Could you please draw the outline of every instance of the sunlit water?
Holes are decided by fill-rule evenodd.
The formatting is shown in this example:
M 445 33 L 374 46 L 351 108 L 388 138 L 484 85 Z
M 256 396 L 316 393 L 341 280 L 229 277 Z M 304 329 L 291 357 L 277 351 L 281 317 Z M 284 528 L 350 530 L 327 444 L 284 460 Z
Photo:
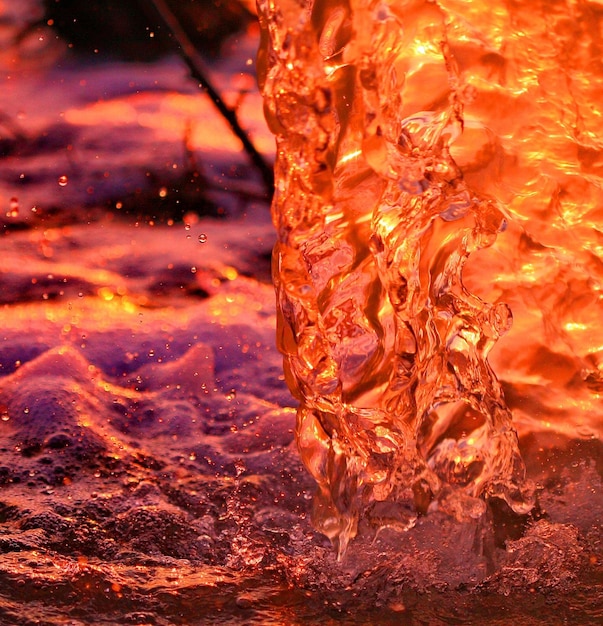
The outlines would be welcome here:
M 514 407 L 519 426 L 596 438 L 600 428 L 601 282 L 598 221 L 603 199 L 598 161 L 601 157 L 599 96 L 592 86 L 601 80 L 598 40 L 592 33 L 593 19 L 601 20 L 598 7 L 560 3 L 550 12 L 538 3 L 514 11 L 506 4 L 442 2 L 316 2 L 303 9 L 289 1 L 260 3 L 265 34 L 260 76 L 269 124 L 277 139 L 277 180 L 273 215 L 278 234 L 274 268 L 279 312 L 279 339 L 290 386 L 300 401 L 296 430 L 303 460 L 320 486 L 315 505 L 315 524 L 344 551 L 360 525 L 412 527 L 417 515 L 436 508 L 462 519 L 484 515 L 483 497 L 503 500 L 515 513 L 526 514 L 534 505 L 532 487 L 526 479 L 511 416 Z M 509 336 L 496 359 L 511 406 L 487 357 L 504 334 Z M 549 407 L 540 397 L 550 386 L 555 400 Z
M 321 179 L 283 138 L 277 173 L 294 166 L 315 185 L 276 199 L 317 197 L 314 214 L 294 202 L 277 232 L 282 246 L 290 219 L 306 220 L 309 235 L 324 230 L 324 240 L 298 236 L 307 253 L 280 285 L 281 312 L 309 287 L 327 289 L 316 314 L 324 331 L 346 333 L 355 324 L 385 344 L 325 341 L 342 379 L 338 402 L 350 408 L 309 431 L 298 425 L 300 456 L 295 439 L 296 402 L 287 390 L 274 338 L 276 318 L 268 261 L 275 236 L 267 208 L 240 192 L 258 188 L 221 127 L 209 134 L 208 110 L 172 60 L 152 65 L 60 66 L 29 48 L 20 63 L 4 58 L 11 70 L 1 95 L 4 110 L 26 131 L 26 142 L 4 156 L 0 313 L 0 624 L 469 624 L 598 623 L 601 618 L 601 455 L 598 372 L 597 148 L 597 4 L 581 5 L 568 24 L 565 3 L 556 11 L 475 5 L 418 3 L 412 11 L 381 6 L 386 24 L 402 23 L 410 39 L 400 45 L 396 69 L 410 141 L 424 141 L 417 154 L 383 134 L 382 144 L 363 140 L 375 127 L 357 120 L 371 101 L 352 69 L 325 70 L 321 59 L 346 46 L 348 5 L 316 17 L 308 32 L 330 31 L 318 42 L 310 35 L 309 72 L 297 74 L 296 92 L 317 83 L 350 100 L 353 115 L 340 102 L 335 126 L 331 123 L 335 99 L 322 105 L 326 137 L 342 136 Z M 374 468 L 374 446 L 407 445 L 404 455 L 386 449 L 378 460 L 383 476 L 348 504 L 361 521 L 342 558 L 310 521 L 319 467 L 311 450 L 325 448 L 341 423 L 348 426 L 346 453 L 366 450 L 372 465 L 356 464 L 360 474 Z M 132 185 L 142 187 L 138 202 L 177 203 L 180 197 L 167 182 L 154 188 L 139 164 L 159 178 L 183 165 L 182 144 L 188 118 L 204 120 L 190 139 L 211 183 L 211 196 L 230 216 L 229 220 L 132 217 L 94 207 L 110 194 L 128 204 Z M 425 228 L 412 253 L 420 252 L 416 286 L 407 276 L 406 309 L 384 288 L 383 267 L 403 231 L 389 230 L 383 197 L 397 217 L 411 195 L 422 209 L 430 192 L 432 210 L 421 223 L 403 219 L 405 229 Z M 288 380 L 308 408 L 333 397 L 331 382 L 297 366 L 295 315 L 278 331 L 289 362 Z M 435 386 L 410 387 L 418 410 L 405 421 L 396 419 L 410 391 L 392 385 L 390 366 L 400 354 L 410 363 L 412 377 L 447 376 L 452 400 L 436 405 Z M 474 446 L 487 458 L 492 434 L 507 432 L 507 457 L 492 472 L 461 457 L 456 465 L 443 462 L 446 445 Z M 506 486 L 501 494 L 520 509 L 514 514 L 496 495 L 500 481 L 533 488 L 535 504 L 528 515 Z M 246 39 L 220 70 L 223 80 L 244 71 L 254 42 Z M 297 150 L 310 150 L 316 125 L 302 106 L 297 120 L 309 131 Z M 318 529 L 335 531 L 321 517 L 332 496 L 330 478 L 318 503 Z M 452 262 L 475 232 L 485 239 L 457 266 Z M 459 384 L 462 356 L 474 363 L 479 377 Z M 453 188 L 470 201 L 442 217 Z M 348 293 L 368 294 L 375 294 L 366 306 L 343 306 Z M 473 405 L 478 384 L 491 396 L 489 413 Z M 464 123 L 450 119 L 455 136 L 439 132 L 451 105 Z M 415 335 L 414 355 L 399 333 L 402 318 Z M 459 322 L 458 335 L 445 342 L 461 309 L 473 335 Z M 332 220 L 322 219 L 326 197 L 339 207 Z M 425 178 L 424 160 L 450 168 Z M 436 358 L 416 338 L 425 327 Z M 471 100 L 467 94 L 448 100 L 466 83 L 476 88 Z M 253 119 L 259 119 L 258 95 L 249 94 Z M 552 31 L 560 49 L 539 47 Z M 382 406 L 382 423 L 363 410 Z M 375 365 L 358 384 L 367 355 Z M 383 249 L 370 233 L 383 225 Z M 425 480 L 409 494 L 405 489 L 419 474 Z M 294 282 L 301 269 L 310 271 L 310 282 Z M 355 444 L 360 419 L 364 421 L 364 441 Z M 395 155 L 395 175 L 382 171 Z M 444 34 L 451 52 L 441 53 Z M 429 314 L 419 314 L 427 297 Z M 300 303 L 315 312 L 312 299 Z

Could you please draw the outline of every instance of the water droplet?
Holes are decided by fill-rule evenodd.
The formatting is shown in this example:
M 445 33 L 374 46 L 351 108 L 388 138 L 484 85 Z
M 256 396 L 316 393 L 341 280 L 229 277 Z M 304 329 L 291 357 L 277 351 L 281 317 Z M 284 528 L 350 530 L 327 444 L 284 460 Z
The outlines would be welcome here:
M 236 397 L 236 391 L 235 389 L 231 389 L 226 395 L 226 400 L 231 401 L 233 401 Z
M 3 413 L 0 419 L 5 422 L 9 421 L 10 420 L 10 416 L 6 413 Z
M 246 466 L 243 460 L 241 459 L 235 459 L 234 464 L 236 475 L 238 477 L 242 475 L 246 470 Z
M 198 241 L 201 243 L 206 243 L 208 238 L 206 234 L 205 233 L 201 233 L 198 237 Z
M 185 223 L 184 225 L 184 229 L 188 231 L 191 229 L 191 225 L 189 223 Z
M 58 179 L 58 183 L 61 187 L 65 187 L 68 183 L 68 177 L 65 175 L 61 175 Z
M 189 460 L 193 461 L 196 460 L 196 454 L 195 452 L 191 452 L 189 455 Z
M 8 216 L 6 217 L 17 217 L 19 212 L 19 202 L 17 197 L 12 197 L 10 200 L 9 206 L 9 210 L 6 215 Z

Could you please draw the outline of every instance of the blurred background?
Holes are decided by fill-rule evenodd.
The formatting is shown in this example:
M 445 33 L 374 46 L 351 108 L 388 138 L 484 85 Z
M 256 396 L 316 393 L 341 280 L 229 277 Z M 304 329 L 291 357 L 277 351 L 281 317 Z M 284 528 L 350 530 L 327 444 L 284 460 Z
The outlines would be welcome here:
M 144 0 L 80 2 L 76 0 L 28 0 L 0 3 L 0 193 L 2 227 L 9 227 L 68 213 L 93 217 L 100 209 L 154 218 L 180 220 L 188 212 L 218 216 L 235 213 L 248 201 L 265 201 L 269 194 L 260 174 L 196 77 L 192 77 L 180 53 L 180 47 L 157 11 L 158 3 L 176 19 L 195 48 L 202 71 L 229 110 L 234 111 L 254 144 L 269 160 L 273 142 L 265 129 L 254 69 L 258 29 L 252 5 L 244 0 L 169 0 L 160 3 Z

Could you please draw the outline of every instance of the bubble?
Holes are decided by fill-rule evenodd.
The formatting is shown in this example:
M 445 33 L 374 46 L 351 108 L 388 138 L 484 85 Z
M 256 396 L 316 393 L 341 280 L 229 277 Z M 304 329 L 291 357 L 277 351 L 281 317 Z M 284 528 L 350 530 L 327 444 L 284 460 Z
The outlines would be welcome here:
M 201 243 L 206 243 L 208 238 L 206 234 L 205 233 L 201 233 L 198 237 L 198 241 Z
M 58 179 L 58 183 L 61 187 L 65 187 L 68 183 L 68 177 L 65 175 L 61 175 Z

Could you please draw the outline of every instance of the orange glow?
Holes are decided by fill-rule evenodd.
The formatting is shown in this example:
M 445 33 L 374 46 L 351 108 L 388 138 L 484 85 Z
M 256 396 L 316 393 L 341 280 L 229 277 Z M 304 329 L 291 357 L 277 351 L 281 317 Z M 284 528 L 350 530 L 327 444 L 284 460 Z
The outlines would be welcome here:
M 603 297 L 601 293 L 603 182 L 601 11 L 588 3 L 422 1 L 329 3 L 283 12 L 280 20 L 271 20 L 272 3 L 260 0 L 266 28 L 260 73 L 268 122 L 277 139 L 277 189 L 272 212 L 280 238 L 275 251 L 280 344 L 291 389 L 301 400 L 297 437 L 305 463 L 320 485 L 315 522 L 344 550 L 357 522 L 380 502 L 408 498 L 409 485 L 446 507 L 438 497 L 450 487 L 471 497 L 496 493 L 519 513 L 530 509 L 531 487 L 523 482 L 516 428 L 520 436 L 545 430 L 581 438 L 600 436 L 603 420 L 600 396 L 603 386 Z M 393 442 L 385 488 L 380 458 L 382 437 Z M 482 505 L 459 499 L 456 511 Z
M 197 94 L 188 95 L 176 93 L 159 96 L 150 93 L 132 95 L 118 100 L 103 100 L 83 108 L 73 108 L 65 111 L 65 120 L 72 124 L 83 126 L 110 125 L 117 128 L 135 125 L 151 130 L 162 140 L 181 141 L 185 135 L 189 136 L 191 148 L 207 151 L 222 151 L 239 152 L 241 148 L 239 141 L 234 137 L 225 121 L 216 115 L 212 103 Z M 273 149 L 272 141 L 265 131 L 258 104 L 258 95 L 248 93 L 240 104 L 240 112 L 247 119 L 254 134 L 254 140 L 259 149 L 269 153 Z

